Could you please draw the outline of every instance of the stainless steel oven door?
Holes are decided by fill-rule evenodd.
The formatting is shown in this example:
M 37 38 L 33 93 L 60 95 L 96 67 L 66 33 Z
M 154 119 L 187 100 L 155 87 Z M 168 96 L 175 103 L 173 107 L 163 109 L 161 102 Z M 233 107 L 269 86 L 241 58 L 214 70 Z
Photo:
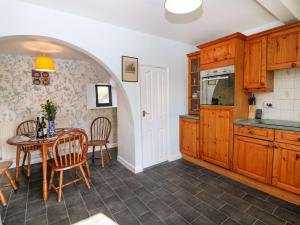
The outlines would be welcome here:
M 201 77 L 201 100 L 200 98 L 201 105 L 218 105 L 233 106 L 234 104 L 234 74 L 225 74 L 223 75 Z

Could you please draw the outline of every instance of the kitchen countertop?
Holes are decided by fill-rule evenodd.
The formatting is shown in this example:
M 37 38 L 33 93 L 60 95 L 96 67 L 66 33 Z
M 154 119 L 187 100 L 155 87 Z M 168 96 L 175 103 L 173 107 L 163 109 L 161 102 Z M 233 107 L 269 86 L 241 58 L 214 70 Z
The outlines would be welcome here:
M 251 126 L 263 128 L 267 128 L 274 129 L 283 130 L 300 132 L 300 122 L 296 121 L 280 120 L 263 119 L 259 120 L 258 120 L 239 119 L 234 121 L 234 124 L 238 125 Z
M 199 120 L 200 118 L 200 116 L 198 115 L 193 115 L 186 114 L 178 116 L 181 118 L 191 119 L 195 120 Z

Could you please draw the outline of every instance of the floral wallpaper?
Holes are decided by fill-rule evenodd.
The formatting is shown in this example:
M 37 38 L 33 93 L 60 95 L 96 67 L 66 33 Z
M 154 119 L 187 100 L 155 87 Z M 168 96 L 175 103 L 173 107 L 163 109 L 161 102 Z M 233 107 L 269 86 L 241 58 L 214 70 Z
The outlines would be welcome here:
M 37 85 L 32 85 L 31 71 L 34 65 L 34 58 L 27 56 L 0 54 L 0 122 L 19 121 L 35 118 L 40 111 L 40 103 L 50 98 L 55 100 L 58 104 L 59 108 L 57 116 L 57 126 L 60 126 L 59 121 L 67 121 L 71 127 L 79 127 L 88 130 L 93 119 L 99 116 L 106 116 L 112 121 L 112 132 L 110 138 L 111 143 L 117 143 L 117 108 L 87 109 L 86 87 L 88 83 L 104 83 L 109 81 L 107 73 L 95 65 L 85 61 L 75 60 L 69 60 L 55 59 L 56 73 L 50 73 L 50 86 Z

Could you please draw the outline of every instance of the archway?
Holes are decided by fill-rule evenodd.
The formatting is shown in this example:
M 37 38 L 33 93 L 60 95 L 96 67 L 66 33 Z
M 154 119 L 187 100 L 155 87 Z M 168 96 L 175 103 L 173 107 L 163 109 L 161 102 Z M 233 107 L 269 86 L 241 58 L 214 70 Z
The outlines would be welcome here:
M 128 97 L 120 81 L 110 68 L 103 63 L 101 59 L 98 58 L 89 52 L 70 43 L 50 37 L 42 36 L 18 35 L 16 36 L 8 36 L 0 38 L 0 43 L 6 42 L 10 40 L 30 40 L 35 39 L 47 41 L 71 49 L 79 54 L 86 56 L 98 65 L 105 70 L 109 77 L 111 83 L 115 88 L 117 95 L 118 102 L 117 111 L 117 127 L 118 139 L 117 137 L 119 155 L 118 160 L 130 169 L 133 170 L 135 169 L 130 167 L 133 163 L 134 166 L 134 131 L 133 118 L 131 110 L 129 103 Z M 4 152 L 3 153 L 3 158 L 6 159 L 12 156 Z M 9 45 L 5 48 L 9 53 Z M 131 165 L 128 165 L 127 161 L 131 161 Z M 6 135 L 1 133 L 4 132 L 0 132 L 0 136 Z M 0 50 L 0 54 L 2 53 Z

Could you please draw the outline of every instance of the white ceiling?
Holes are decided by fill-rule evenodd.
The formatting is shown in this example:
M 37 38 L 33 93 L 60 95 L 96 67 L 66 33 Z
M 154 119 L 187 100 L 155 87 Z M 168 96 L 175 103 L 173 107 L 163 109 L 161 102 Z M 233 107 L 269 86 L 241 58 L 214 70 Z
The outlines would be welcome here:
M 164 0 L 50 0 L 18 0 L 25 2 L 34 4 L 70 13 L 127 28 L 175 40 L 192 44 L 200 43 L 208 41 L 237 31 L 241 32 L 276 21 L 276 19 L 266 10 L 254 0 L 203 0 L 203 6 L 198 10 L 188 15 L 176 15 L 166 12 L 164 8 Z

